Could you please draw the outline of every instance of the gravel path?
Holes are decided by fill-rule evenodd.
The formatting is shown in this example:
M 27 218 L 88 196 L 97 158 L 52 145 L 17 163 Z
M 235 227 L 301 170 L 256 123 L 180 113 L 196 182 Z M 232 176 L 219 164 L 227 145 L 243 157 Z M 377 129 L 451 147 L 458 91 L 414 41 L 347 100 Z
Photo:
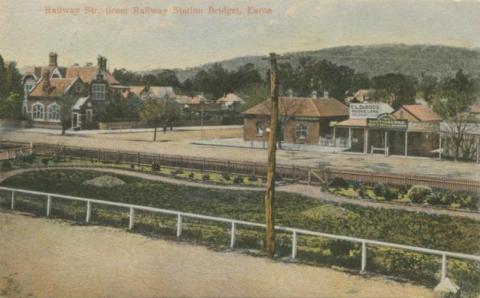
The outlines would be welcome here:
M 13 212 L 0 212 L 0 293 L 0 297 L 133 297 L 274 297 L 433 297 L 432 291 L 423 287 L 387 280 L 380 277 L 368 277 L 356 276 L 325 268 L 272 261 L 231 252 L 222 253 L 209 250 L 204 247 L 169 241 L 149 239 L 144 236 L 113 228 L 93 226 L 75 226 L 59 220 L 32 217 Z
M 422 212 L 435 215 L 443 215 L 464 217 L 480 221 L 480 213 L 476 212 L 460 211 L 420 206 L 410 206 L 391 203 L 375 202 L 348 198 L 321 191 L 318 186 L 313 186 L 297 184 L 290 184 L 275 187 L 277 191 L 301 194 L 319 200 L 329 202 L 351 204 L 364 207 L 391 209 L 401 210 L 413 212 Z M 255 187 L 233 186 L 226 186 L 200 183 L 166 177 L 144 173 L 120 169 L 102 168 L 78 167 L 52 167 L 48 169 L 63 169 L 90 170 L 99 172 L 130 176 L 149 180 L 169 183 L 173 184 L 190 186 L 213 189 L 243 190 L 258 191 L 264 191 L 264 188 Z M 0 183 L 7 178 L 25 172 L 39 170 L 45 170 L 45 168 L 39 169 L 22 169 L 0 173 Z
M 55 130 L 48 133 L 31 130 L 23 130 L 4 132 L 0 134 L 0 139 L 23 142 L 34 142 L 108 149 L 155 153 L 175 154 L 179 155 L 230 160 L 242 160 L 256 162 L 263 162 L 267 160 L 267 151 L 262 149 L 239 148 L 191 144 L 196 141 L 219 138 L 237 138 L 242 136 L 242 130 L 238 128 L 233 129 L 197 131 L 177 131 L 158 134 L 158 142 L 152 142 L 152 133 L 87 134 L 70 136 L 60 136 Z M 467 179 L 480 181 L 480 164 L 462 162 L 440 161 L 434 159 L 396 156 L 385 157 L 379 153 L 374 155 L 307 152 L 281 150 L 277 151 L 277 159 L 279 163 L 288 165 L 307 166 L 325 165 L 340 169 L 347 169 L 386 173 L 443 176 L 455 179 Z

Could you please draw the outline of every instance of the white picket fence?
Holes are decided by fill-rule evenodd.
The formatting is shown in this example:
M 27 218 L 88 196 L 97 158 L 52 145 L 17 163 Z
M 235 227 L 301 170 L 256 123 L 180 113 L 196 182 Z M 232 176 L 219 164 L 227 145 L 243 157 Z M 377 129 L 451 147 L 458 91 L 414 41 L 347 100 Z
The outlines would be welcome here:
M 182 235 L 182 218 L 189 218 L 206 220 L 230 224 L 230 248 L 234 249 L 236 238 L 236 230 L 238 225 L 262 228 L 266 228 L 265 224 L 244 221 L 184 212 L 145 206 L 115 202 L 65 195 L 35 191 L 6 187 L 0 187 L 0 190 L 10 192 L 11 210 L 15 209 L 15 193 L 22 193 L 36 195 L 46 197 L 46 217 L 50 216 L 51 212 L 52 198 L 58 198 L 76 201 L 82 201 L 86 203 L 86 211 L 85 222 L 90 222 L 91 216 L 92 204 L 122 207 L 129 209 L 129 220 L 128 229 L 133 229 L 135 221 L 135 210 L 140 210 L 177 216 L 176 233 L 177 238 Z M 480 262 L 480 256 L 426 248 L 392 243 L 353 237 L 318 232 L 302 229 L 280 226 L 275 226 L 275 230 L 284 232 L 288 232 L 292 234 L 292 245 L 291 258 L 295 259 L 297 255 L 297 241 L 298 235 L 305 235 L 322 237 L 331 239 L 342 240 L 361 244 L 361 255 L 360 272 L 364 274 L 367 264 L 367 245 L 374 246 L 380 246 L 399 249 L 440 256 L 441 258 L 441 281 L 444 281 L 447 276 L 447 257 L 475 261 Z

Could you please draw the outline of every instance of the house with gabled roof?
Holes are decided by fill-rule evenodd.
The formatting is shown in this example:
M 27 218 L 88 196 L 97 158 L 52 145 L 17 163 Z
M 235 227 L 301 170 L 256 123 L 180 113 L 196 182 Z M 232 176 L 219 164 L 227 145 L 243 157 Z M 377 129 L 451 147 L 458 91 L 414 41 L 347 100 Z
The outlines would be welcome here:
M 317 98 L 315 91 L 311 97 L 279 97 L 279 110 L 280 130 L 279 139 L 287 143 L 319 144 L 320 137 L 330 133 L 331 129 L 331 122 L 341 121 L 347 119 L 349 114 L 348 107 L 336 99 L 328 97 Z M 270 133 L 268 129 L 271 110 L 271 98 L 260 103 L 243 112 L 244 118 L 244 141 L 263 141 L 267 140 Z
M 77 108 L 72 111 L 72 126 L 74 129 L 93 128 L 107 105 L 116 100 L 120 100 L 123 88 L 114 88 L 120 84 L 107 69 L 107 59 L 100 55 L 97 60 L 97 65 L 87 65 L 82 67 L 78 65 L 74 65 L 70 67 L 60 67 L 58 64 L 58 55 L 55 53 L 49 53 L 49 65 L 41 67 L 34 67 L 32 71 L 25 73 L 23 81 L 26 96 L 22 108 L 22 113 L 32 121 L 33 126 L 38 127 L 55 127 L 60 125 L 60 116 L 59 101 L 61 97 L 68 95 L 72 97 L 76 101 L 71 104 Z

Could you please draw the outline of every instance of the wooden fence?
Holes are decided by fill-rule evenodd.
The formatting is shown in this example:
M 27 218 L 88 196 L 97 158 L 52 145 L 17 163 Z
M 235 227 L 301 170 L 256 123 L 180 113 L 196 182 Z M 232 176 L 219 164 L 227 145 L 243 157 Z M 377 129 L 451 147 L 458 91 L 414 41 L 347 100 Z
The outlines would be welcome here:
M 37 154 L 57 154 L 61 156 L 112 163 L 120 163 L 144 165 L 151 165 L 156 163 L 162 166 L 174 167 L 211 172 L 228 173 L 233 174 L 262 177 L 266 177 L 266 163 L 234 160 L 227 160 L 176 155 L 146 153 L 100 149 L 65 146 L 51 144 L 35 143 L 32 150 Z M 329 167 L 319 168 L 281 164 L 278 163 L 276 173 L 278 178 L 318 185 L 339 176 L 348 181 L 355 181 L 367 183 L 379 183 L 408 186 L 420 184 L 435 188 L 459 191 L 480 192 L 480 181 L 468 180 L 456 180 L 445 177 L 437 176 L 401 175 L 385 173 L 337 169 Z

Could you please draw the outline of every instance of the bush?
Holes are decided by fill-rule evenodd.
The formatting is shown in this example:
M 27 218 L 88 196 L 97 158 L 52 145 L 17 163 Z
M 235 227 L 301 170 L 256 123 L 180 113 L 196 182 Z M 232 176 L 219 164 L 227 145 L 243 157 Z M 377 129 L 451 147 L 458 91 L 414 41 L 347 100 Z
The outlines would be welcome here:
M 244 177 L 240 176 L 238 176 L 234 178 L 233 183 L 236 184 L 242 184 L 244 181 Z
M 349 255 L 350 251 L 350 250 L 354 248 L 354 244 L 352 242 L 340 240 L 332 240 L 327 243 L 327 245 L 326 245 L 333 255 L 340 256 L 345 256 Z
M 194 172 L 190 172 L 189 177 L 190 179 L 194 179 L 195 175 Z
M 33 163 L 35 161 L 36 157 L 35 153 L 30 155 L 24 155 L 19 157 L 18 160 L 22 162 L 29 163 Z
M 422 203 L 426 201 L 428 196 L 432 195 L 432 190 L 430 187 L 422 185 L 413 185 L 409 190 L 407 194 L 407 196 L 411 202 L 416 203 Z
M 231 180 L 231 178 L 230 174 L 226 173 L 223 173 L 222 176 L 224 180 L 229 181 Z
M 344 179 L 340 177 L 336 177 L 330 182 L 329 187 L 338 188 L 347 188 L 349 187 L 348 182 Z
M 389 201 L 398 199 L 399 195 L 400 194 L 398 190 L 394 188 L 386 187 L 385 193 L 384 196 L 385 200 Z
M 12 167 L 11 162 L 8 160 L 6 160 L 2 162 L 1 165 L 0 169 L 7 170 L 11 169 Z
M 373 191 L 375 195 L 381 197 L 385 197 L 386 189 L 387 189 L 385 185 L 381 183 L 375 183 L 374 188 L 373 186 Z
M 248 177 L 248 179 L 250 182 L 254 182 L 258 180 L 258 178 L 254 175 L 252 175 Z
M 175 176 L 180 175 L 184 173 L 185 172 L 181 169 L 176 169 L 170 173 L 172 174 L 170 175 Z
M 205 181 L 209 181 L 210 179 L 210 175 L 209 174 L 206 174 L 202 175 L 202 180 Z
M 47 166 L 50 160 L 50 158 L 42 158 L 41 160 L 42 164 L 45 164 L 43 165 Z
M 158 163 L 152 163 L 151 167 L 152 171 L 160 171 L 160 164 Z

